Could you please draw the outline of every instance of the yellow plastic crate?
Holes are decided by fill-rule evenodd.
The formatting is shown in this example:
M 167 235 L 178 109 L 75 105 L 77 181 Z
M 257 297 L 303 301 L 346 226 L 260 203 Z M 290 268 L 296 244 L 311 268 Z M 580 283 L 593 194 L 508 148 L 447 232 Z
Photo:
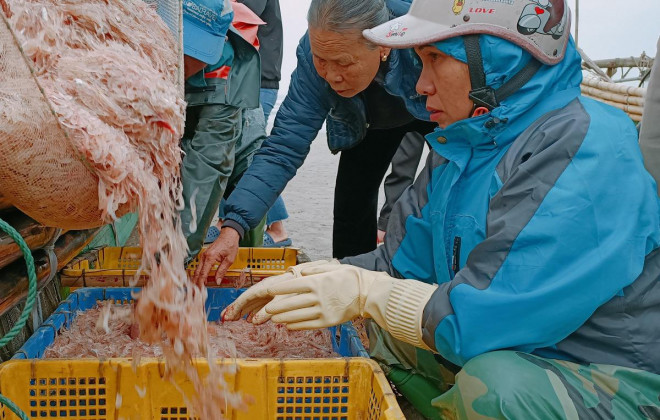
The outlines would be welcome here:
M 0 392 L 13 401 L 32 419 L 61 419 L 79 420 L 126 419 L 185 420 L 190 418 L 182 396 L 168 380 L 163 379 L 164 365 L 159 361 L 152 359 L 142 361 L 134 372 L 130 361 L 122 359 L 101 362 L 92 360 L 24 361 L 9 361 L 0 366 Z M 254 397 L 254 402 L 247 411 L 229 410 L 227 418 L 237 420 L 271 419 L 280 420 L 310 419 L 347 420 L 361 419 L 368 420 L 405 419 L 383 373 L 375 362 L 361 358 L 300 360 L 251 359 L 217 362 L 223 364 L 238 364 L 237 374 L 226 376 L 232 389 Z M 177 379 L 177 383 L 188 396 L 192 391 L 191 383 L 183 379 Z M 18 418 L 3 406 L 0 412 L 1 419 L 13 419 Z M 198 364 L 201 374 L 208 372 L 208 366 L 204 360 Z
M 96 251 L 93 258 L 78 260 L 65 267 L 61 272 L 62 287 L 128 287 L 140 266 L 142 251 L 141 247 L 107 247 Z M 296 264 L 299 249 L 293 248 L 239 248 L 239 252 L 233 264 L 227 272 L 223 281 L 224 285 L 234 285 L 241 275 L 245 275 L 246 285 L 250 285 L 267 277 L 283 273 L 287 268 Z M 207 281 L 208 285 L 215 285 L 216 263 L 210 272 Z M 187 266 L 188 271 L 192 276 L 198 264 L 198 257 Z M 148 277 L 149 273 L 143 273 L 135 286 L 142 286 Z

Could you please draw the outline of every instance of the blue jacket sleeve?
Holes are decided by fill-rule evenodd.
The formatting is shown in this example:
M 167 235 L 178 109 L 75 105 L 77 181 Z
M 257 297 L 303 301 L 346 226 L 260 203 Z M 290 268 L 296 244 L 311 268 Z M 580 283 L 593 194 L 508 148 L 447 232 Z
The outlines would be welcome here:
M 291 77 L 291 82 L 287 95 L 278 112 L 270 136 L 255 155 L 253 161 L 226 202 L 225 219 L 233 221 L 241 226 L 246 231 L 258 225 L 287 184 L 294 176 L 308 154 L 312 143 L 322 126 L 330 110 L 329 97 L 326 84 L 313 67 L 307 33 L 301 40 L 297 50 L 297 66 Z
M 469 255 L 465 265 L 450 282 L 441 283 L 425 308 L 422 329 L 425 343 L 435 347 L 442 356 L 459 365 L 480 354 L 499 349 L 513 349 L 526 352 L 553 346 L 578 329 L 602 305 L 624 291 L 642 272 L 646 255 L 658 246 L 658 200 L 649 176 L 642 165 L 634 127 L 617 113 L 599 108 L 585 125 L 589 129 L 584 132 L 567 118 L 563 133 L 555 129 L 540 130 L 529 139 L 529 144 L 547 143 L 547 147 L 524 155 L 522 163 L 495 175 L 501 183 L 501 189 L 491 200 L 488 213 L 486 239 L 477 245 Z M 585 109 L 604 107 L 588 102 Z M 622 124 L 602 124 L 609 119 Z M 596 121 L 593 116 L 604 115 Z

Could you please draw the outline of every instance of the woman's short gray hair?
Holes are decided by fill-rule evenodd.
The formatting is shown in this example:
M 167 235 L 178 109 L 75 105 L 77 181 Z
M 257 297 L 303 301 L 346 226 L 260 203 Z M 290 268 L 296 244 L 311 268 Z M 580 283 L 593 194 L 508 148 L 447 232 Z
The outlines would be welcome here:
M 361 35 L 363 30 L 372 28 L 386 22 L 390 19 L 390 14 L 384 0 L 312 0 L 308 13 L 308 23 L 310 27 L 336 32 L 352 31 L 357 32 Z

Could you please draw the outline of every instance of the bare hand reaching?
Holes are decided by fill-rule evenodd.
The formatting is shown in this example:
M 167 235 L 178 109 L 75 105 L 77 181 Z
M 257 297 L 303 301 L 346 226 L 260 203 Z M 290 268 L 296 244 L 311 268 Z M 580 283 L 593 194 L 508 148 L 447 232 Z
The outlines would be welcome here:
M 204 285 L 209 274 L 214 264 L 219 263 L 215 278 L 216 284 L 220 284 L 226 272 L 234 261 L 238 253 L 240 236 L 236 230 L 230 227 L 222 228 L 219 236 L 204 252 L 200 254 L 200 260 L 193 276 L 193 282 L 200 286 Z

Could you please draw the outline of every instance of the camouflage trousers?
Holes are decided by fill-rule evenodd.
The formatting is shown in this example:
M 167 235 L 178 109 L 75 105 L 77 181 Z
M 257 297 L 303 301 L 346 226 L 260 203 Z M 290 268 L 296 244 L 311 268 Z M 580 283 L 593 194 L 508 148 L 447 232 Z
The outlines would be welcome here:
M 417 388 L 410 393 L 413 397 L 424 392 L 423 387 L 438 392 L 436 396 L 425 402 L 412 402 L 426 418 L 453 419 L 660 419 L 660 375 L 634 369 L 600 364 L 583 365 L 564 361 L 544 358 L 517 351 L 499 351 L 487 353 L 471 359 L 454 375 L 455 367 L 438 356 L 396 340 L 373 323 L 369 327 L 370 353 L 381 365 L 391 379 L 394 370 L 405 370 L 423 378 L 425 385 Z M 402 395 L 409 397 L 404 389 Z

